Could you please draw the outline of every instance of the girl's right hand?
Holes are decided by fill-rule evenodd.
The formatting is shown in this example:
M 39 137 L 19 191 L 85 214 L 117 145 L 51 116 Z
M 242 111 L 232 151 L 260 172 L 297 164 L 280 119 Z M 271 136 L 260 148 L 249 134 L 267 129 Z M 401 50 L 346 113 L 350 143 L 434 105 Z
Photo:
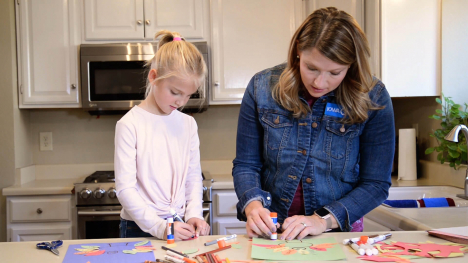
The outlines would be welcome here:
M 245 214 L 247 218 L 246 228 L 248 236 L 251 237 L 265 236 L 270 237 L 272 233 L 276 232 L 277 228 L 280 225 L 275 225 L 272 220 L 270 216 L 270 211 L 264 207 L 260 201 L 253 201 L 249 203 L 245 209 Z
M 181 222 L 176 221 L 175 223 L 174 221 L 174 229 L 175 235 L 174 233 L 174 238 L 176 241 L 185 240 L 191 238 L 195 236 L 195 230 L 193 226 L 189 224 Z

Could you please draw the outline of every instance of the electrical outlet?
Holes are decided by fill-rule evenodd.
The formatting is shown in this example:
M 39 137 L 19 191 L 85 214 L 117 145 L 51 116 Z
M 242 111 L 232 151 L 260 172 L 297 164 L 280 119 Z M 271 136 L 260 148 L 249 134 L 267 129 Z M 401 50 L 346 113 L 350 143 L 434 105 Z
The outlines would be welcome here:
M 40 132 L 40 151 L 52 151 L 53 149 L 52 132 Z

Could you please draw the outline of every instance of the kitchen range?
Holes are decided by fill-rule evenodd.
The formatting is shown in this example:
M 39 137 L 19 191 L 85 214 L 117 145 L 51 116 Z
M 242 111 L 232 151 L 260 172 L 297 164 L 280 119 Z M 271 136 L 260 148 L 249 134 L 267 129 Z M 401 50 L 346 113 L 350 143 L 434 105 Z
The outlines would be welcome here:
M 89 176 L 81 183 L 75 183 L 75 192 L 77 212 L 77 239 L 119 238 L 119 232 L 120 214 L 122 207 L 116 195 L 114 171 L 97 171 Z M 206 222 L 211 225 L 212 219 L 212 202 L 211 189 L 212 179 L 210 180 L 203 180 L 203 216 Z

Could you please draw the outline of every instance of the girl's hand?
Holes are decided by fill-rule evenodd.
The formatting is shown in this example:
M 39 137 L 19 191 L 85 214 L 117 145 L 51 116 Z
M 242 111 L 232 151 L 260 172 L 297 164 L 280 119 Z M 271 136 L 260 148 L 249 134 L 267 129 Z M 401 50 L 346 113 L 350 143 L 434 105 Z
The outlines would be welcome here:
M 207 222 L 201 219 L 192 217 L 186 223 L 192 225 L 195 230 L 195 235 L 198 236 L 204 236 L 209 235 L 210 231 L 210 227 Z
M 195 230 L 193 226 L 189 224 L 181 222 L 176 221 L 175 223 L 174 221 L 174 238 L 176 241 L 185 240 L 191 238 L 195 236 Z
M 279 224 L 275 225 L 272 220 L 270 216 L 270 211 L 264 207 L 260 201 L 253 201 L 249 203 L 245 209 L 245 214 L 247 218 L 246 228 L 248 236 L 251 237 L 265 236 L 270 237 L 272 233 L 276 232 L 277 228 Z
M 291 240 L 295 238 L 299 240 L 303 239 L 306 235 L 319 235 L 326 231 L 326 221 L 323 219 L 315 215 L 310 216 L 294 216 L 287 218 L 284 222 L 282 226 L 283 232 L 280 239 L 283 240 Z

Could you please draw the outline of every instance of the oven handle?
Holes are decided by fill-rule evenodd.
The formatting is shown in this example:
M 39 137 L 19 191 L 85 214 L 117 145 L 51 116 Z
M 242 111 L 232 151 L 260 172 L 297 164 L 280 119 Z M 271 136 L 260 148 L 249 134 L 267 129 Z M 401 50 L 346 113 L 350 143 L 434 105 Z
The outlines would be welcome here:
M 84 211 L 78 211 L 78 215 L 87 216 L 97 216 L 114 215 L 120 215 L 121 211 L 119 210 L 102 211 L 86 210 Z

